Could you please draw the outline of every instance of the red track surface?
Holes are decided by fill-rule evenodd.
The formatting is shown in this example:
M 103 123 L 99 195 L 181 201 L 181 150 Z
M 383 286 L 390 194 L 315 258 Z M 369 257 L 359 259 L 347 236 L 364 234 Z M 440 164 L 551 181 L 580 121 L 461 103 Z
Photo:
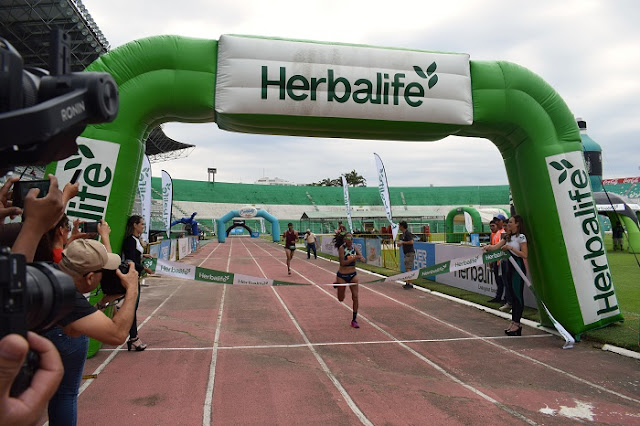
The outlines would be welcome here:
M 418 290 L 404 291 L 399 284 L 360 285 L 359 330 L 351 328 L 351 303 L 349 291 L 344 304 L 337 301 L 333 287 L 322 285 L 333 282 L 337 265 L 321 259 L 309 260 L 298 250 L 292 263 L 293 275 L 288 278 L 282 246 L 250 238 L 228 238 L 225 244 L 211 243 L 184 261 L 207 268 L 311 284 L 307 286 L 258 287 L 211 284 L 167 278 L 149 278 L 142 294 L 138 317 L 141 339 L 150 346 L 141 353 L 106 346 L 86 363 L 85 374 L 98 373 L 97 379 L 85 381 L 79 400 L 78 424 L 196 425 L 209 424 L 559 424 L 574 421 L 640 425 L 640 362 L 581 344 L 570 350 L 561 350 L 562 340 L 526 326 L 521 338 L 504 336 L 505 320 L 479 310 Z M 375 278 L 359 272 L 361 282 Z

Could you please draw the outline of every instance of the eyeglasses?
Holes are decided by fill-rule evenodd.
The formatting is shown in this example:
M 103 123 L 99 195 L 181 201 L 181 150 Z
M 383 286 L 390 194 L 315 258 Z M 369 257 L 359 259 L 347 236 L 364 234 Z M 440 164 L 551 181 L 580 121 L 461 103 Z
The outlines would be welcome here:
M 347 237 L 349 236 L 343 238 L 346 240 L 352 240 L 352 237 Z

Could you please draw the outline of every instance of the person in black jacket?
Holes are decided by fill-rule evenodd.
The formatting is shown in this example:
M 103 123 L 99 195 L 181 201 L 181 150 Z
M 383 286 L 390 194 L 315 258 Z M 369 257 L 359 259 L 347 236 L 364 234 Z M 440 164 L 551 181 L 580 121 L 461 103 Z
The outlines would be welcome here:
M 152 271 L 142 265 L 142 260 L 144 249 L 139 239 L 144 230 L 145 224 L 144 219 L 138 215 L 132 215 L 127 222 L 124 241 L 122 247 L 122 256 L 124 260 L 133 262 L 136 270 L 140 275 L 144 271 L 151 273 Z M 129 351 L 133 349 L 137 351 L 142 351 L 146 349 L 147 345 L 142 343 L 138 335 L 137 328 L 137 317 L 135 313 L 129 335 L 130 337 L 127 343 L 127 347 Z M 136 302 L 136 313 L 139 304 L 140 280 L 138 286 L 138 298 Z

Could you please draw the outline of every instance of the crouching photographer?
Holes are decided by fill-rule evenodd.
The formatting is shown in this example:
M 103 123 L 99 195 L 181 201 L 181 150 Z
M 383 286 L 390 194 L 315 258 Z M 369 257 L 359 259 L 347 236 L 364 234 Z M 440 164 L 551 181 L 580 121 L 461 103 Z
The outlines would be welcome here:
M 77 416 L 77 398 L 90 338 L 112 345 L 118 345 L 126 342 L 133 319 L 138 291 L 138 274 L 131 263 L 126 274 L 118 269 L 121 263 L 120 256 L 108 252 L 104 245 L 96 240 L 86 239 L 78 239 L 68 244 L 62 253 L 62 261 L 58 264 L 61 271 L 65 272 L 72 277 L 77 290 L 73 310 L 66 316 L 57 322 L 57 326 L 45 332 L 44 336 L 52 341 L 60 353 L 65 369 L 64 376 L 58 390 L 49 403 L 49 420 L 51 425 L 64 425 L 75 424 Z M 101 282 L 104 271 L 115 271 L 125 291 L 124 300 L 119 310 L 110 318 L 90 304 L 83 294 L 95 290 Z

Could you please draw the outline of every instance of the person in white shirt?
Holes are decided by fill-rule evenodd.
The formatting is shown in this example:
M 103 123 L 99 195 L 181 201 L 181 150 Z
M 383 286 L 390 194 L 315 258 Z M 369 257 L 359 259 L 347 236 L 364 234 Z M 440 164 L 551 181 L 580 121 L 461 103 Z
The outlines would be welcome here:
M 317 239 L 315 234 L 310 231 L 310 229 L 307 229 L 304 238 L 305 242 L 307 246 L 307 259 L 310 259 L 311 251 L 313 251 L 314 258 L 317 259 L 317 254 L 316 241 Z

